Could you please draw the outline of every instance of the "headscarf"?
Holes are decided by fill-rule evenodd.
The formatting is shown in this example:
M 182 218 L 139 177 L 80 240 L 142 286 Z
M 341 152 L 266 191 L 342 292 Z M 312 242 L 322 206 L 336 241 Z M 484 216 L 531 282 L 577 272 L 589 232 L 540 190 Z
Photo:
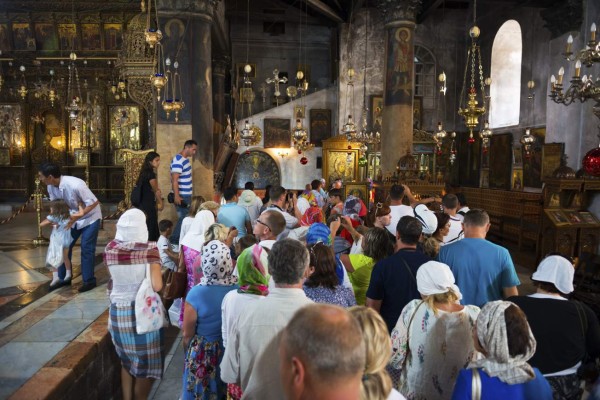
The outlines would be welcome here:
M 117 222 L 115 240 L 126 242 L 136 242 L 143 243 L 148 241 L 148 231 L 146 223 L 146 217 L 143 211 L 136 208 L 132 208 L 123 213 Z
M 202 266 L 203 276 L 200 281 L 199 285 L 205 286 L 216 285 L 233 285 L 237 283 L 237 277 L 233 273 L 234 268 L 229 247 L 219 240 L 212 240 L 202 247 Z
M 437 218 L 434 212 L 428 209 L 426 205 L 422 204 L 418 204 L 414 209 L 414 215 L 419 221 L 422 225 L 422 233 L 426 235 L 432 235 L 436 231 L 438 226 L 437 222 Z
M 360 199 L 352 195 L 349 195 L 344 202 L 343 215 L 353 217 L 354 215 L 358 216 L 360 212 L 361 208 L 361 206 Z
M 300 221 L 300 226 L 310 226 L 316 223 L 322 223 L 324 219 L 322 211 L 318 206 L 312 206 L 304 212 L 302 217 Z
M 536 271 L 532 276 L 531 279 L 535 281 L 552 283 L 558 290 L 564 294 L 568 294 L 574 291 L 573 282 L 575 268 L 564 256 L 553 255 L 547 257 L 541 261 Z
M 460 290 L 456 284 L 455 286 L 455 279 L 448 265 L 435 261 L 429 261 L 420 266 L 416 273 L 417 286 L 419 293 L 426 296 L 445 293 L 451 290 L 458 296 L 458 300 L 463 299 Z
M 202 251 L 202 247 L 205 240 L 204 236 L 206 231 L 215 221 L 214 215 L 211 211 L 205 210 L 201 210 L 196 215 L 186 235 L 181 239 L 180 244 L 200 252 Z
M 310 191 L 304 191 L 300 196 L 298 200 L 301 198 L 302 198 L 306 199 L 310 207 L 311 206 L 318 206 L 318 200 L 316 197 L 315 192 L 314 194 L 312 190 Z
M 268 271 L 268 252 L 261 246 L 256 244 L 242 251 L 237 260 L 238 282 L 240 286 L 238 293 L 254 294 L 266 296 L 268 293 L 269 276 Z
M 535 378 L 535 373 L 532 368 L 527 362 L 535 353 L 536 345 L 536 341 L 528 325 L 529 340 L 530 345 L 526 354 L 519 355 L 515 357 L 511 357 L 509 351 L 507 337 L 507 332 L 504 311 L 514 303 L 506 301 L 492 301 L 483 306 L 476 322 L 477 334 L 479 342 L 487 354 L 486 358 L 474 362 L 469 365 L 469 368 L 475 367 L 484 369 L 487 374 L 492 377 L 496 377 L 507 384 L 519 384 L 527 382 Z
M 133 208 L 125 212 L 119 219 L 116 226 L 117 227 L 115 239 L 107 244 L 103 256 L 104 261 L 107 266 L 118 265 L 147 264 L 160 263 L 160 256 L 157 247 L 156 242 L 148 242 L 148 230 L 145 222 L 146 218 L 144 213 L 141 210 Z
M 325 224 L 321 223 L 315 223 L 310 226 L 306 236 L 306 241 L 307 245 L 313 244 L 319 242 L 321 242 L 327 245 L 331 245 L 330 230 Z
M 311 206 L 308 200 L 304 197 L 299 197 L 296 204 L 301 215 L 303 215 Z

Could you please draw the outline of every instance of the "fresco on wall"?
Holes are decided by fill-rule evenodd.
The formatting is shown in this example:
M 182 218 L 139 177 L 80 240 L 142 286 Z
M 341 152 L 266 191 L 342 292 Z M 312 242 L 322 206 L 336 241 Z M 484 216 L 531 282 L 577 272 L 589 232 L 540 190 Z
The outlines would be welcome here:
M 29 23 L 13 23 L 12 25 L 14 45 L 15 50 L 25 50 L 36 51 L 36 45 L 31 28 Z
M 237 162 L 235 171 L 233 177 L 231 186 L 238 188 L 243 188 L 246 182 L 250 181 L 254 183 L 256 189 L 263 189 L 268 185 L 281 185 L 281 177 L 279 169 L 274 159 L 267 152 L 253 150 L 246 153 L 241 154 Z
M 58 40 L 54 24 L 50 23 L 35 23 L 35 33 L 36 45 L 38 50 L 49 51 L 54 51 L 59 49 Z
M 318 147 L 322 147 L 322 141 L 329 138 L 331 135 L 332 126 L 331 128 L 331 117 L 332 113 L 330 109 L 312 109 L 309 111 L 310 119 L 310 142 Z
M 79 48 L 79 41 L 77 35 L 77 28 L 76 24 L 58 24 L 58 32 L 60 48 L 62 50 L 75 50 Z
M 104 27 L 104 42 L 105 50 L 117 50 L 121 48 L 122 44 L 122 25 L 118 23 L 105 23 L 103 27 Z
M 189 52 L 187 48 L 189 42 L 187 38 L 185 22 L 177 18 L 161 19 L 160 24 L 163 28 L 164 36 L 162 41 L 164 54 L 165 58 L 170 58 L 174 63 L 176 55 L 179 66 L 178 70 L 180 75 L 181 83 L 181 93 L 179 97 L 186 103 L 186 107 L 179 113 L 179 123 L 189 123 L 191 120 L 191 83 L 189 63 Z M 161 108 L 158 113 L 158 118 L 161 123 L 174 123 L 174 117 L 172 113 L 168 120 L 164 111 Z
M 0 51 L 8 51 L 11 49 L 9 37 L 9 33 L 8 24 L 0 24 Z
M 264 120 L 264 148 L 289 148 L 291 144 L 290 119 L 266 118 Z
M 412 33 L 410 29 L 406 27 L 393 28 L 388 30 L 387 48 L 386 54 L 388 55 L 387 60 L 386 77 L 385 106 L 389 105 L 412 104 L 413 80 L 413 60 L 414 54 Z
M 81 24 L 82 50 L 101 50 L 102 48 L 100 28 L 100 24 Z

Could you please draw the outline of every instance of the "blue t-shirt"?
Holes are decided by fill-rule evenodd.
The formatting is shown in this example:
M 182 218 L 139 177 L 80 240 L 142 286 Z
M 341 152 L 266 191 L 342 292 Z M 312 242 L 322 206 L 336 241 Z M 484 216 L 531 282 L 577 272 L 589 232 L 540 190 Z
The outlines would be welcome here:
M 387 325 L 390 333 L 393 329 L 397 322 L 402 310 L 411 300 L 420 298 L 416 282 L 416 274 L 419 267 L 426 262 L 431 260 L 431 258 L 418 250 L 406 249 L 401 249 L 393 255 L 378 262 L 374 266 L 366 295 L 367 298 L 374 300 L 382 300 L 380 313 Z
M 472 238 L 465 238 L 457 242 L 441 247 L 438 257 L 439 261 L 448 265 L 452 271 L 463 297 L 460 303 L 466 305 L 474 305 L 481 307 L 488 302 L 503 299 L 503 289 L 519 285 L 520 283 L 508 250 L 484 239 Z
M 222 325 L 221 312 L 221 305 L 224 297 L 230 291 L 239 289 L 237 285 L 226 286 L 220 285 L 213 285 L 207 286 L 195 285 L 189 292 L 186 297 L 185 301 L 193 307 L 197 314 L 196 334 L 199 336 L 204 336 L 208 341 L 221 340 L 222 336 L 221 325 Z
M 496 377 L 491 377 L 484 371 L 480 367 L 481 389 L 481 400 L 552 400 L 553 398 L 551 387 L 540 371 L 536 367 L 534 370 L 536 377 L 532 380 L 522 384 L 517 384 L 511 385 L 503 382 Z M 464 369 L 459 372 L 452 396 L 452 400 L 472 400 L 472 369 Z
M 219 223 L 224 225 L 228 227 L 235 226 L 238 231 L 237 237 L 240 238 L 247 234 L 246 226 L 246 222 L 250 222 L 250 217 L 248 211 L 243 207 L 239 206 L 235 203 L 228 203 L 221 206 L 217 218 Z
M 178 153 L 172 160 L 170 167 L 170 174 L 179 173 L 178 183 L 179 193 L 180 196 L 192 196 L 192 169 L 189 160 Z

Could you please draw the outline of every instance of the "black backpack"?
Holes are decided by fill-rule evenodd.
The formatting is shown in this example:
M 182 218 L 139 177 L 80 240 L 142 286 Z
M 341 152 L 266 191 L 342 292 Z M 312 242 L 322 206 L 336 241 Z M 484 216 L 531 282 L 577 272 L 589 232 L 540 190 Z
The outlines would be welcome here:
M 132 190 L 130 198 L 131 203 L 134 207 L 138 208 L 141 206 L 142 200 L 142 185 L 138 183 Z

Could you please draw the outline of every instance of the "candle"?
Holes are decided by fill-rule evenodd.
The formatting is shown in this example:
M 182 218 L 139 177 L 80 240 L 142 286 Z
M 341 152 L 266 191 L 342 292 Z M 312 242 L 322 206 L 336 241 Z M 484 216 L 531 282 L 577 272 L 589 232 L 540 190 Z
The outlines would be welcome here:
M 582 78 L 582 82 L 585 84 L 586 83 L 588 79 L 587 75 L 584 75 Z
M 581 67 L 581 61 L 579 60 L 578 59 L 575 65 L 575 76 L 577 79 L 580 75 Z
M 573 36 L 571 35 L 569 35 L 567 40 L 566 53 L 570 54 L 571 52 L 572 45 L 573 41 Z
M 557 84 L 559 85 L 562 85 L 563 78 L 564 72 L 564 67 L 559 68 Z
M 594 42 L 595 42 L 596 38 L 596 24 L 594 23 L 592 23 L 591 28 L 591 41 Z

